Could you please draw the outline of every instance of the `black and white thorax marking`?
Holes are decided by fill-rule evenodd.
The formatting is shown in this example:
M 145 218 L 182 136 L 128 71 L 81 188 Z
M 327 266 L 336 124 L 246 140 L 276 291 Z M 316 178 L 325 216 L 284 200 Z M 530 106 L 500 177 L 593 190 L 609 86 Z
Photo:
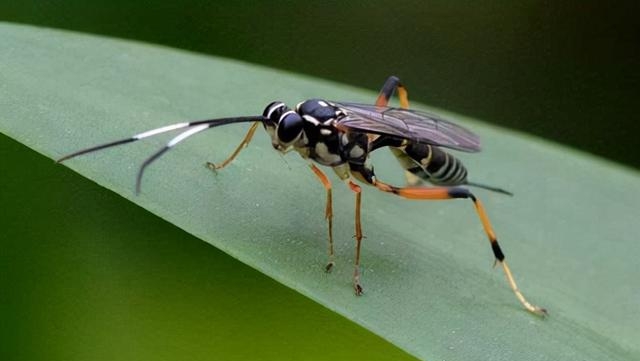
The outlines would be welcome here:
M 263 115 L 269 120 L 263 123 L 272 140 L 274 148 L 284 153 L 295 150 L 305 158 L 311 159 L 323 165 L 334 167 L 347 163 L 364 164 L 368 153 L 368 139 L 366 134 L 342 131 L 335 125 L 336 121 L 345 115 L 343 110 L 324 100 L 313 99 L 298 103 L 294 111 L 281 102 L 274 102 L 268 105 Z

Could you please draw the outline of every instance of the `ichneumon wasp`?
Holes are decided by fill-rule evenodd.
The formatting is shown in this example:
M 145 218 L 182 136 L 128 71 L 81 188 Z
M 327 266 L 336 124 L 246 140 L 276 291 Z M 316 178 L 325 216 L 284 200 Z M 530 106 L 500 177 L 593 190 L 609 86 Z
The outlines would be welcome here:
M 81 150 L 60 158 L 59 162 L 84 154 L 119 145 L 136 141 L 159 134 L 180 129 L 186 129 L 149 157 L 140 166 L 136 181 L 136 193 L 140 191 L 142 178 L 145 168 L 177 144 L 196 134 L 211 128 L 223 125 L 248 122 L 253 123 L 242 141 L 231 155 L 220 164 L 206 163 L 211 170 L 219 170 L 231 163 L 243 148 L 249 144 L 260 123 L 270 136 L 273 147 L 283 154 L 294 150 L 309 162 L 309 166 L 326 190 L 325 217 L 328 223 L 329 259 L 325 271 L 330 271 L 334 265 L 334 256 L 332 226 L 332 185 L 325 173 L 313 163 L 331 167 L 337 175 L 355 193 L 355 237 L 356 243 L 353 282 L 356 295 L 363 293 L 360 281 L 360 249 L 363 236 L 360 217 L 361 199 L 361 188 L 354 179 L 385 192 L 409 199 L 427 200 L 470 199 L 488 238 L 497 264 L 501 265 L 510 287 L 521 304 L 530 312 L 543 316 L 547 314 L 546 310 L 528 302 L 518 288 L 498 242 L 486 212 L 480 200 L 464 186 L 473 186 L 511 195 L 505 190 L 467 181 L 467 171 L 460 161 L 439 147 L 444 147 L 467 152 L 476 152 L 480 150 L 479 138 L 471 132 L 435 114 L 409 109 L 408 93 L 397 77 L 391 75 L 384 84 L 374 105 L 361 104 L 313 99 L 300 102 L 293 110 L 280 101 L 271 102 L 264 110 L 263 115 L 204 120 L 178 123 L 146 131 L 127 138 Z M 405 170 L 410 185 L 403 187 L 398 187 L 383 182 L 376 177 L 369 159 L 370 153 L 382 147 L 388 147 Z M 399 96 L 400 108 L 391 107 L 387 104 L 395 91 Z M 421 181 L 432 183 L 435 187 L 420 186 Z

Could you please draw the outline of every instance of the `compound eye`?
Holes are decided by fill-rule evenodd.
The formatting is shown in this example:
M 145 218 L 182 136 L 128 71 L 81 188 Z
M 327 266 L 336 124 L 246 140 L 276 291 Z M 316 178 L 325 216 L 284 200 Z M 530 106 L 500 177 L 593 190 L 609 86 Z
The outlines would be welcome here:
M 281 118 L 278 125 L 277 132 L 278 139 L 283 143 L 289 143 L 295 140 L 299 136 L 303 129 L 304 122 L 302 118 L 296 112 L 291 111 L 284 114 Z

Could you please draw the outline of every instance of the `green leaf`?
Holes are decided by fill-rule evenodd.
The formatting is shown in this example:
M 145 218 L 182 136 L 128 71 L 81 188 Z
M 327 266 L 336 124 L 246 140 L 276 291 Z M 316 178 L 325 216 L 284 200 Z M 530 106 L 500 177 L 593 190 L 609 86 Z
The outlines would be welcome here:
M 362 252 L 364 296 L 356 299 L 351 288 L 353 245 L 353 194 L 334 177 L 334 205 L 337 266 L 330 275 L 321 271 L 326 261 L 326 226 L 323 219 L 325 193 L 303 160 L 291 154 L 283 158 L 273 151 L 267 136 L 260 134 L 233 164 L 216 175 L 204 167 L 205 161 L 222 161 L 239 142 L 247 126 L 220 127 L 188 140 L 151 166 L 145 176 L 142 194 L 135 196 L 133 187 L 138 164 L 167 140 L 153 139 L 74 159 L 64 164 L 279 281 L 369 329 L 416 356 L 427 359 L 585 359 L 637 359 L 640 355 L 640 302 L 637 257 L 640 252 L 637 205 L 640 201 L 638 173 L 551 143 L 460 117 L 460 123 L 476 131 L 483 139 L 484 153 L 460 156 L 468 166 L 472 179 L 511 190 L 517 195 L 512 198 L 479 190 L 475 192 L 483 201 L 521 289 L 531 301 L 547 308 L 552 316 L 543 320 L 525 312 L 511 293 L 500 270 L 491 270 L 493 257 L 470 201 L 434 202 L 407 201 L 364 187 L 363 214 L 364 243 Z M 57 31 L 1 24 L 0 61 L 3 76 L 0 85 L 0 131 L 53 159 L 73 151 L 179 121 L 260 113 L 265 105 L 276 98 L 291 104 L 312 97 L 368 102 L 375 98 L 374 93 L 260 67 L 148 45 Z M 403 180 L 399 166 L 390 155 L 380 151 L 372 158 L 380 179 L 399 185 Z

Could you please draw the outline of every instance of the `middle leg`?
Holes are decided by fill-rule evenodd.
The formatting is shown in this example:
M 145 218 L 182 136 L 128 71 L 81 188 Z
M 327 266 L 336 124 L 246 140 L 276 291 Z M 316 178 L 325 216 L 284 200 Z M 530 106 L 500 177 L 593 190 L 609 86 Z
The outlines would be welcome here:
M 346 163 L 332 168 L 339 178 L 344 181 L 347 185 L 355 194 L 355 233 L 354 237 L 356 241 L 355 257 L 354 264 L 353 284 L 355 293 L 358 296 L 362 295 L 363 289 L 360 283 L 360 258 L 361 242 L 363 238 L 361 222 L 361 187 L 352 181 L 351 174 L 358 177 L 359 173 L 353 173 L 353 167 L 351 163 Z
M 348 180 L 347 183 L 350 188 L 355 194 L 355 233 L 354 237 L 356 241 L 356 248 L 354 266 L 353 282 L 355 293 L 358 296 L 362 295 L 363 289 L 360 283 L 360 258 L 361 242 L 363 238 L 362 230 L 361 225 L 361 187 L 350 180 Z

